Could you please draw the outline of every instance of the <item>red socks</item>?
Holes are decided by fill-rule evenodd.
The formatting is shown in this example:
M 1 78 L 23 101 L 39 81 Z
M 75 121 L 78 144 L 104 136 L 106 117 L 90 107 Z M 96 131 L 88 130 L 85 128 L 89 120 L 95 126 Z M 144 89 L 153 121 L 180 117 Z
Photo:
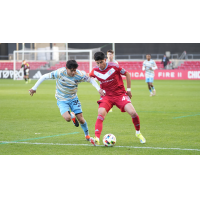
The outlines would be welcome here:
M 97 120 L 95 126 L 95 136 L 99 138 L 100 138 L 101 132 L 102 132 L 104 117 L 102 115 L 98 115 Z
M 136 131 L 139 131 L 140 129 L 140 120 L 138 114 L 137 116 L 133 118 L 132 116 L 132 121 L 135 127 Z
M 100 138 L 101 133 L 103 128 L 103 124 L 104 118 L 102 115 L 98 115 L 97 120 L 95 126 L 95 136 L 99 138 Z M 140 129 L 140 120 L 138 114 L 136 117 L 132 117 L 132 121 L 135 127 L 136 131 L 139 131 Z

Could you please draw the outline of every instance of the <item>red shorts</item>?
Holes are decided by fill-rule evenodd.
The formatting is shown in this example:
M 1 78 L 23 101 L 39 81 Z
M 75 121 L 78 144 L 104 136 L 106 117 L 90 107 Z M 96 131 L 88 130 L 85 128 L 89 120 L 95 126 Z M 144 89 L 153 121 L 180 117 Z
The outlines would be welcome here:
M 131 103 L 131 101 L 128 95 L 126 94 L 119 96 L 111 96 L 113 97 L 107 96 L 101 97 L 99 101 L 96 102 L 99 104 L 99 108 L 103 107 L 104 108 L 105 108 L 108 113 L 109 111 L 113 106 L 114 105 L 116 105 L 121 111 L 122 112 L 127 112 L 124 109 L 125 105 L 129 103 Z

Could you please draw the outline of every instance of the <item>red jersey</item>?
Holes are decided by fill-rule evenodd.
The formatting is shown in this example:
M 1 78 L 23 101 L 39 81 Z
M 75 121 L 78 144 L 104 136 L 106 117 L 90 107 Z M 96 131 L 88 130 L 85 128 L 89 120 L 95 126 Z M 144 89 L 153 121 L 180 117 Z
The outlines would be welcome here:
M 126 70 L 122 68 L 116 63 L 109 62 L 104 70 L 101 70 L 97 65 L 89 74 L 89 76 L 92 77 L 97 78 L 100 83 L 101 90 L 102 89 L 106 91 L 106 96 L 119 96 L 126 93 L 123 81 L 121 75 L 125 75 L 126 74 Z

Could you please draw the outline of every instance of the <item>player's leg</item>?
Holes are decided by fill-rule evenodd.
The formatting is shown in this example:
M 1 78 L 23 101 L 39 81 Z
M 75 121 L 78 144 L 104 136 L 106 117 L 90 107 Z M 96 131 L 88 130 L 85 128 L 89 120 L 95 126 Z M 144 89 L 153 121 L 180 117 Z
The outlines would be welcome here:
M 131 103 L 127 103 L 124 108 L 125 111 L 132 117 L 132 121 L 135 127 L 136 133 L 136 137 L 140 139 L 140 143 L 146 143 L 146 140 L 145 139 L 140 132 L 140 120 L 138 115 L 135 109 Z
M 76 118 L 74 113 L 72 111 L 70 114 L 70 108 L 69 103 L 71 102 L 65 101 L 57 101 L 57 104 L 60 110 L 60 112 L 62 116 L 67 122 L 71 122 L 72 121 L 77 128 L 79 125 L 78 121 L 73 119 Z
M 99 142 L 101 134 L 103 127 L 103 122 L 106 116 L 109 111 L 108 109 L 108 111 L 103 107 L 99 107 L 98 112 L 97 120 L 95 124 L 95 138 L 92 138 L 91 136 L 90 141 L 94 146 L 99 145 Z M 103 106 L 102 104 L 101 106 Z
M 94 146 L 99 145 L 99 141 L 103 127 L 103 122 L 106 116 L 109 111 L 113 106 L 113 104 L 111 100 L 106 96 L 104 97 L 100 97 L 102 98 L 98 101 L 97 102 L 99 105 L 98 114 L 97 119 L 95 125 L 95 138 L 91 138 L 90 141 Z
M 130 99 L 128 95 L 124 94 L 126 95 L 123 95 L 115 99 L 115 104 L 121 111 L 122 112 L 126 112 L 131 116 L 133 124 L 134 124 L 136 132 L 136 137 L 139 138 L 141 143 L 145 143 L 146 141 L 145 139 L 140 132 L 140 120 L 138 115 L 135 109 L 132 104 Z
M 153 90 L 153 95 L 156 95 L 156 91 L 155 88 L 153 84 L 153 80 L 154 80 L 152 76 L 150 84 L 151 86 L 152 92 Z
M 62 113 L 62 117 L 68 122 L 72 121 L 71 120 L 71 115 L 69 111 L 66 111 L 63 115 Z
M 151 86 L 151 82 L 148 82 L 148 88 L 150 92 L 150 96 L 153 96 L 152 87 Z
M 153 95 L 150 82 L 150 78 L 148 77 L 146 77 L 146 81 L 148 88 L 150 92 L 150 96 L 152 96 Z
M 76 114 L 76 116 L 80 124 L 82 129 L 83 129 L 85 136 L 86 140 L 88 140 L 89 142 L 90 139 L 88 126 L 86 120 L 84 118 L 82 113 L 78 113 L 80 114 Z
M 28 83 L 32 82 L 31 81 L 31 79 L 29 79 L 29 69 L 26 70 L 27 78 Z
M 87 123 L 83 116 L 82 111 L 81 104 L 77 96 L 76 98 L 75 98 L 70 102 L 70 106 L 72 113 L 74 113 L 76 116 L 73 120 L 72 118 L 72 122 L 74 119 L 75 121 L 77 116 L 78 121 L 77 122 L 79 121 L 80 124 L 82 129 L 83 129 L 85 136 L 86 140 L 90 141 L 88 140 L 90 139 L 89 132 L 89 131 Z
M 100 105 L 105 107 L 99 107 L 98 111 L 98 115 L 95 126 L 95 137 L 96 137 L 100 138 L 103 127 L 103 122 L 106 116 L 110 109 L 108 111 L 107 105 L 103 106 L 105 105 Z
M 28 83 L 27 80 L 27 79 L 26 76 L 27 78 L 26 74 L 26 70 L 24 70 L 24 78 L 26 85 Z

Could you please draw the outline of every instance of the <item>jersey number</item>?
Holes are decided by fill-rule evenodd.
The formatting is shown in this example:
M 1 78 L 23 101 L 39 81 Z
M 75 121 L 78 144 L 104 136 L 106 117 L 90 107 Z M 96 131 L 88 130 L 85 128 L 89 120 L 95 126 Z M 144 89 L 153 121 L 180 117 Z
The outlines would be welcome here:
M 123 101 L 125 100 L 130 101 L 130 98 L 127 96 L 123 96 L 122 101 Z
M 78 105 L 79 108 L 81 106 L 79 100 L 74 100 L 73 103 L 73 105 Z

